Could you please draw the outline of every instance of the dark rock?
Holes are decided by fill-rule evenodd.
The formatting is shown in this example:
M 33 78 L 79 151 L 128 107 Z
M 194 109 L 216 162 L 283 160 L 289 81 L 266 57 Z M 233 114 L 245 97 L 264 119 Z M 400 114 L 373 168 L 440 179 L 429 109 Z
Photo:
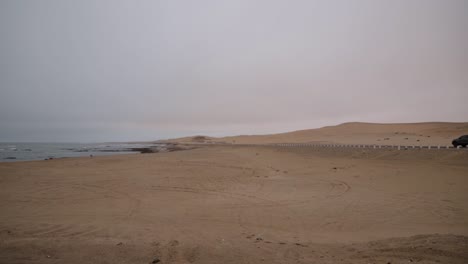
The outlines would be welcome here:
M 146 147 L 142 147 L 144 148 L 131 148 L 131 151 L 136 151 L 142 153 L 155 153 L 155 152 L 152 148 Z
M 161 260 L 157 258 L 156 258 L 150 263 L 155 264 L 161 262 Z
M 10 160 L 14 160 L 17 158 L 15 157 L 7 157 L 3 159 Z

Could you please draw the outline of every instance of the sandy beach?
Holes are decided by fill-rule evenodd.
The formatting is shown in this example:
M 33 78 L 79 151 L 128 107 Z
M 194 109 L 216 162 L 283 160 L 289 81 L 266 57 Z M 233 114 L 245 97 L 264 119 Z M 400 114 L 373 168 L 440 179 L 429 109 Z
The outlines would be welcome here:
M 0 264 L 360 264 L 468 264 L 468 1 L 401 1 L 262 1 L 258 0 L 230 1 L 106 1 L 16 0 L 0 2 L 0 217 Z
M 465 263 L 468 259 L 468 152 L 463 149 L 419 150 L 285 147 L 263 146 L 222 146 L 212 145 L 177 152 L 8 163 L 0 163 L 0 263 L 410 263 Z

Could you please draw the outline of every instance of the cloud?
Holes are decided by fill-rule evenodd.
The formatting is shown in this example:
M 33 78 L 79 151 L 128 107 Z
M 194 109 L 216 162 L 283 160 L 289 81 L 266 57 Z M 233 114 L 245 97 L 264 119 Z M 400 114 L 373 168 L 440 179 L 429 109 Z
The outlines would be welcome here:
M 34 2 L 21 0 L 0 2 L 0 33 L 2 37 L 0 48 L 0 141 L 60 141 L 142 140 L 193 134 L 217 135 L 267 133 L 309 128 L 349 121 L 394 122 L 441 121 L 466 121 L 468 87 L 468 45 L 466 1 L 242 1 L 78 1 L 48 1 Z

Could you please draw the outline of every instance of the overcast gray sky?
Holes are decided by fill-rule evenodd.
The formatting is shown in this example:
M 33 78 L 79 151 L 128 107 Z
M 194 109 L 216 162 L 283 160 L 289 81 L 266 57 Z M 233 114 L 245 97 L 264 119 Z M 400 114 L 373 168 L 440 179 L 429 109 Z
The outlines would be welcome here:
M 270 133 L 317 127 L 351 121 L 386 122 L 451 121 L 468 121 L 468 1 L 429 0 L 305 1 L 240 0 L 134 1 L 0 0 L 0 141 L 103 141 L 148 140 L 196 134 L 219 135 Z

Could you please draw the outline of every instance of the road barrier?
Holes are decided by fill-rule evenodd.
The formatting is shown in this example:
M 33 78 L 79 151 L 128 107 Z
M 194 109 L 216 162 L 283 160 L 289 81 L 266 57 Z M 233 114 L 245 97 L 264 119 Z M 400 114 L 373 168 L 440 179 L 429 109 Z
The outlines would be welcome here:
M 225 146 L 249 146 L 253 147 L 264 146 L 289 147 L 302 147 L 325 148 L 349 148 L 372 149 L 393 149 L 400 150 L 419 149 L 436 150 L 447 149 L 468 150 L 468 148 L 464 148 L 460 146 L 455 147 L 450 145 L 443 146 L 439 145 L 388 145 L 366 144 L 329 144 L 307 143 L 282 143 L 260 144 L 249 144 L 227 143 L 196 143 L 192 145 L 209 145 L 214 146 L 218 145 Z
M 388 145 L 366 144 L 320 144 L 298 143 L 280 143 L 278 144 L 235 144 L 233 145 L 252 146 L 269 146 L 292 147 L 306 147 L 339 148 L 355 148 L 364 149 L 368 148 L 373 149 L 394 149 L 398 150 L 419 149 L 435 150 L 446 149 L 468 149 L 468 148 L 463 148 L 460 146 L 454 147 L 449 145 L 445 146 L 437 145 Z
M 251 147 L 260 146 L 265 146 L 288 147 L 302 147 L 325 148 L 348 148 L 371 149 L 394 149 L 398 150 L 421 149 L 433 150 L 450 149 L 456 149 L 460 150 L 463 149 L 468 150 L 468 148 L 463 148 L 460 146 L 455 147 L 448 145 L 444 146 L 438 145 L 388 145 L 366 144 L 328 144 L 306 143 L 282 143 L 260 144 L 241 144 L 235 143 L 231 144 L 227 143 L 216 143 L 202 144 L 198 143 L 197 145 L 212 145 L 235 146 L 253 146 Z

